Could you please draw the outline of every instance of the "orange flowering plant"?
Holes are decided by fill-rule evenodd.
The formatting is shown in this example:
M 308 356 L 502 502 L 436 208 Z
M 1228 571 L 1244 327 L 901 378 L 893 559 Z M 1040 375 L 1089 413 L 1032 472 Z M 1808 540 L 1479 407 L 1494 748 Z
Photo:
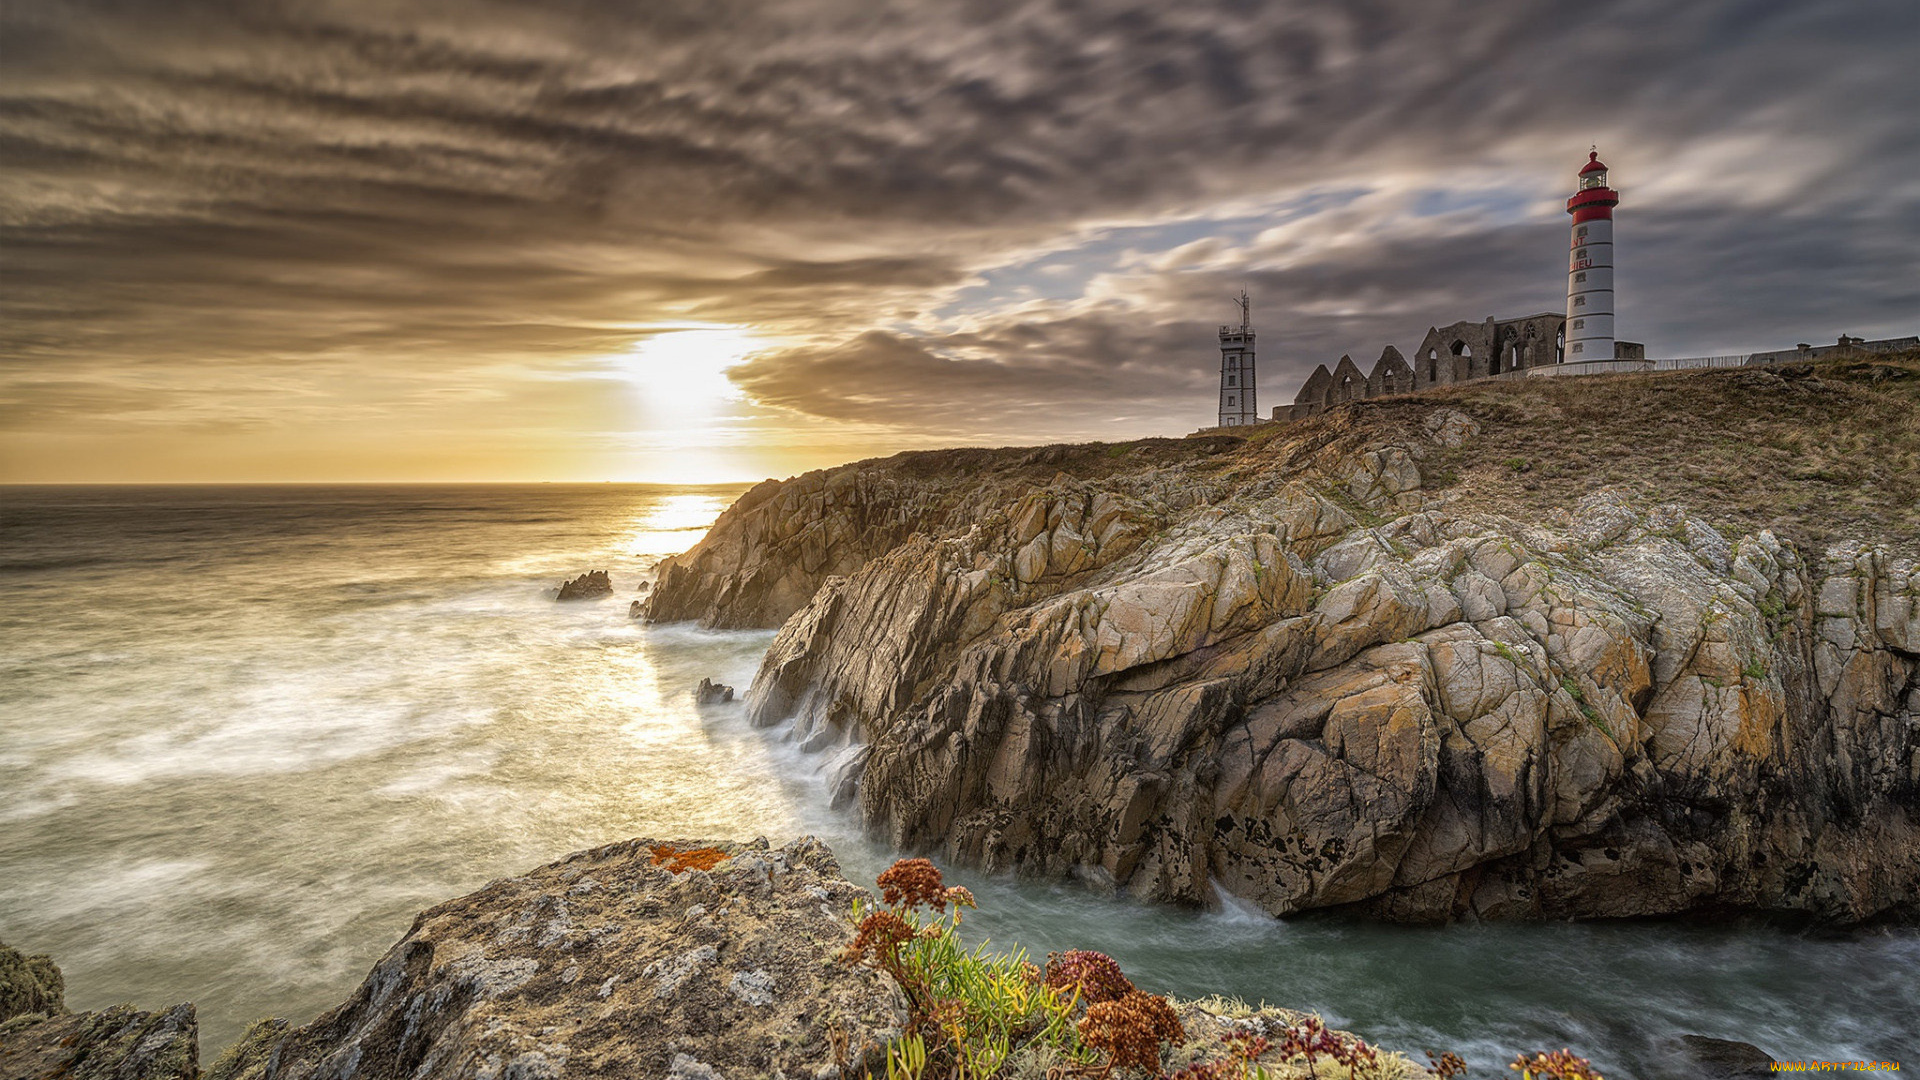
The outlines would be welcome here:
M 1053 954 L 1044 971 L 1020 952 L 989 954 L 986 942 L 970 951 L 961 944 L 957 931 L 964 911 L 976 905 L 968 889 L 945 886 L 940 870 L 927 859 L 902 859 L 878 877 L 883 907 L 855 906 L 856 937 L 841 956 L 845 962 L 866 964 L 890 974 L 906 994 L 910 1012 L 909 1031 L 889 1055 L 889 1077 L 899 1080 L 951 1077 L 955 1080 L 990 1080 L 1018 1053 L 1048 1046 L 1067 1072 L 1105 1075 L 1118 1065 L 1132 1065 L 1158 1073 L 1163 1042 L 1181 1038 L 1180 1023 L 1167 1000 L 1136 991 L 1109 956 L 1082 950 Z

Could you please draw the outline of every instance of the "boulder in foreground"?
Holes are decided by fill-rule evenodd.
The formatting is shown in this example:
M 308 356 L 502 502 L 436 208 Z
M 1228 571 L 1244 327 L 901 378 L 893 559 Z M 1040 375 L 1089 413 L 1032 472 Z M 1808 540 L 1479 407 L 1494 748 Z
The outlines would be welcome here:
M 587 851 L 425 911 L 345 1004 L 279 1039 L 257 1025 L 245 1053 L 221 1062 L 222 1075 L 289 1080 L 336 1076 L 470 1078 L 786 1076 L 792 1080 L 840 1076 L 840 1064 L 883 1067 L 880 1054 L 906 1021 L 904 1000 L 886 976 L 834 960 L 853 935 L 847 912 L 862 890 L 843 879 L 828 847 L 805 837 L 787 845 L 635 840 Z

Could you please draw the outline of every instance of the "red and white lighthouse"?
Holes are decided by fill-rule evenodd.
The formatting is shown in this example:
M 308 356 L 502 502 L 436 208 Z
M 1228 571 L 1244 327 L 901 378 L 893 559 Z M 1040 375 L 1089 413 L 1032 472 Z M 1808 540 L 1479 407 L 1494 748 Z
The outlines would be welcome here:
M 1607 184 L 1607 167 L 1598 160 L 1596 148 L 1579 175 L 1579 188 L 1567 203 L 1567 211 L 1573 216 L 1568 276 L 1564 363 L 1614 359 L 1613 210 L 1620 198 Z

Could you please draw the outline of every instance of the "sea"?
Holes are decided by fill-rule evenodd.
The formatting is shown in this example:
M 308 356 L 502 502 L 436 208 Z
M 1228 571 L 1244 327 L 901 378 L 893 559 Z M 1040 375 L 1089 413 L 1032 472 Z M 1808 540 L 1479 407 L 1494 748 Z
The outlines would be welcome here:
M 853 879 L 867 881 L 900 853 L 865 835 L 851 811 L 830 809 L 816 757 L 801 753 L 782 728 L 751 728 L 740 704 L 696 708 L 691 689 L 705 676 L 746 689 L 773 634 L 638 623 L 627 612 L 660 558 L 689 548 L 742 488 L 547 484 L 454 486 L 0 487 L 0 940 L 61 964 L 72 1009 L 196 1002 L 207 1061 L 256 1018 L 275 1014 L 303 1024 L 346 998 L 421 909 L 581 849 L 634 837 L 826 838 Z M 1080 887 L 952 871 L 980 900 L 964 930 L 1000 950 L 1104 950 L 1144 989 L 1184 996 L 1220 995 L 1307 1009 L 1392 1049 L 1463 1053 L 1479 1076 L 1504 1076 L 1515 1052 L 1573 1048 L 1611 1080 L 1682 1078 L 1670 1041 L 1685 1033 L 1753 1042 L 1782 1060 L 1920 1062 L 1920 936 L 1912 931 L 1839 932 L 1677 921 L 1403 927 L 1316 916 L 1279 921 L 1231 904 L 1201 912 L 1104 898 Z M 599 601 L 556 603 L 560 581 L 597 568 L 611 572 L 616 595 Z

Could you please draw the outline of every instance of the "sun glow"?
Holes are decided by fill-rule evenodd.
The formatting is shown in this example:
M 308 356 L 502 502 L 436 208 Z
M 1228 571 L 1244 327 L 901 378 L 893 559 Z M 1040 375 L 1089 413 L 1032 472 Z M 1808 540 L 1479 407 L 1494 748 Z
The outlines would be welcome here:
M 629 455 L 620 473 L 630 480 L 687 484 L 729 482 L 765 474 L 754 439 L 764 413 L 729 379 L 729 372 L 756 352 L 779 344 L 736 325 L 684 322 L 634 327 L 642 336 L 627 351 L 607 357 L 606 365 L 629 385 L 629 427 L 622 439 Z M 653 522 L 651 531 L 674 528 Z
M 722 325 L 698 324 L 661 332 L 638 342 L 622 360 L 622 367 L 635 384 L 648 417 L 657 427 L 681 427 L 688 421 L 709 418 L 729 402 L 742 400 L 743 395 L 727 376 L 727 371 L 769 343 L 742 328 Z

